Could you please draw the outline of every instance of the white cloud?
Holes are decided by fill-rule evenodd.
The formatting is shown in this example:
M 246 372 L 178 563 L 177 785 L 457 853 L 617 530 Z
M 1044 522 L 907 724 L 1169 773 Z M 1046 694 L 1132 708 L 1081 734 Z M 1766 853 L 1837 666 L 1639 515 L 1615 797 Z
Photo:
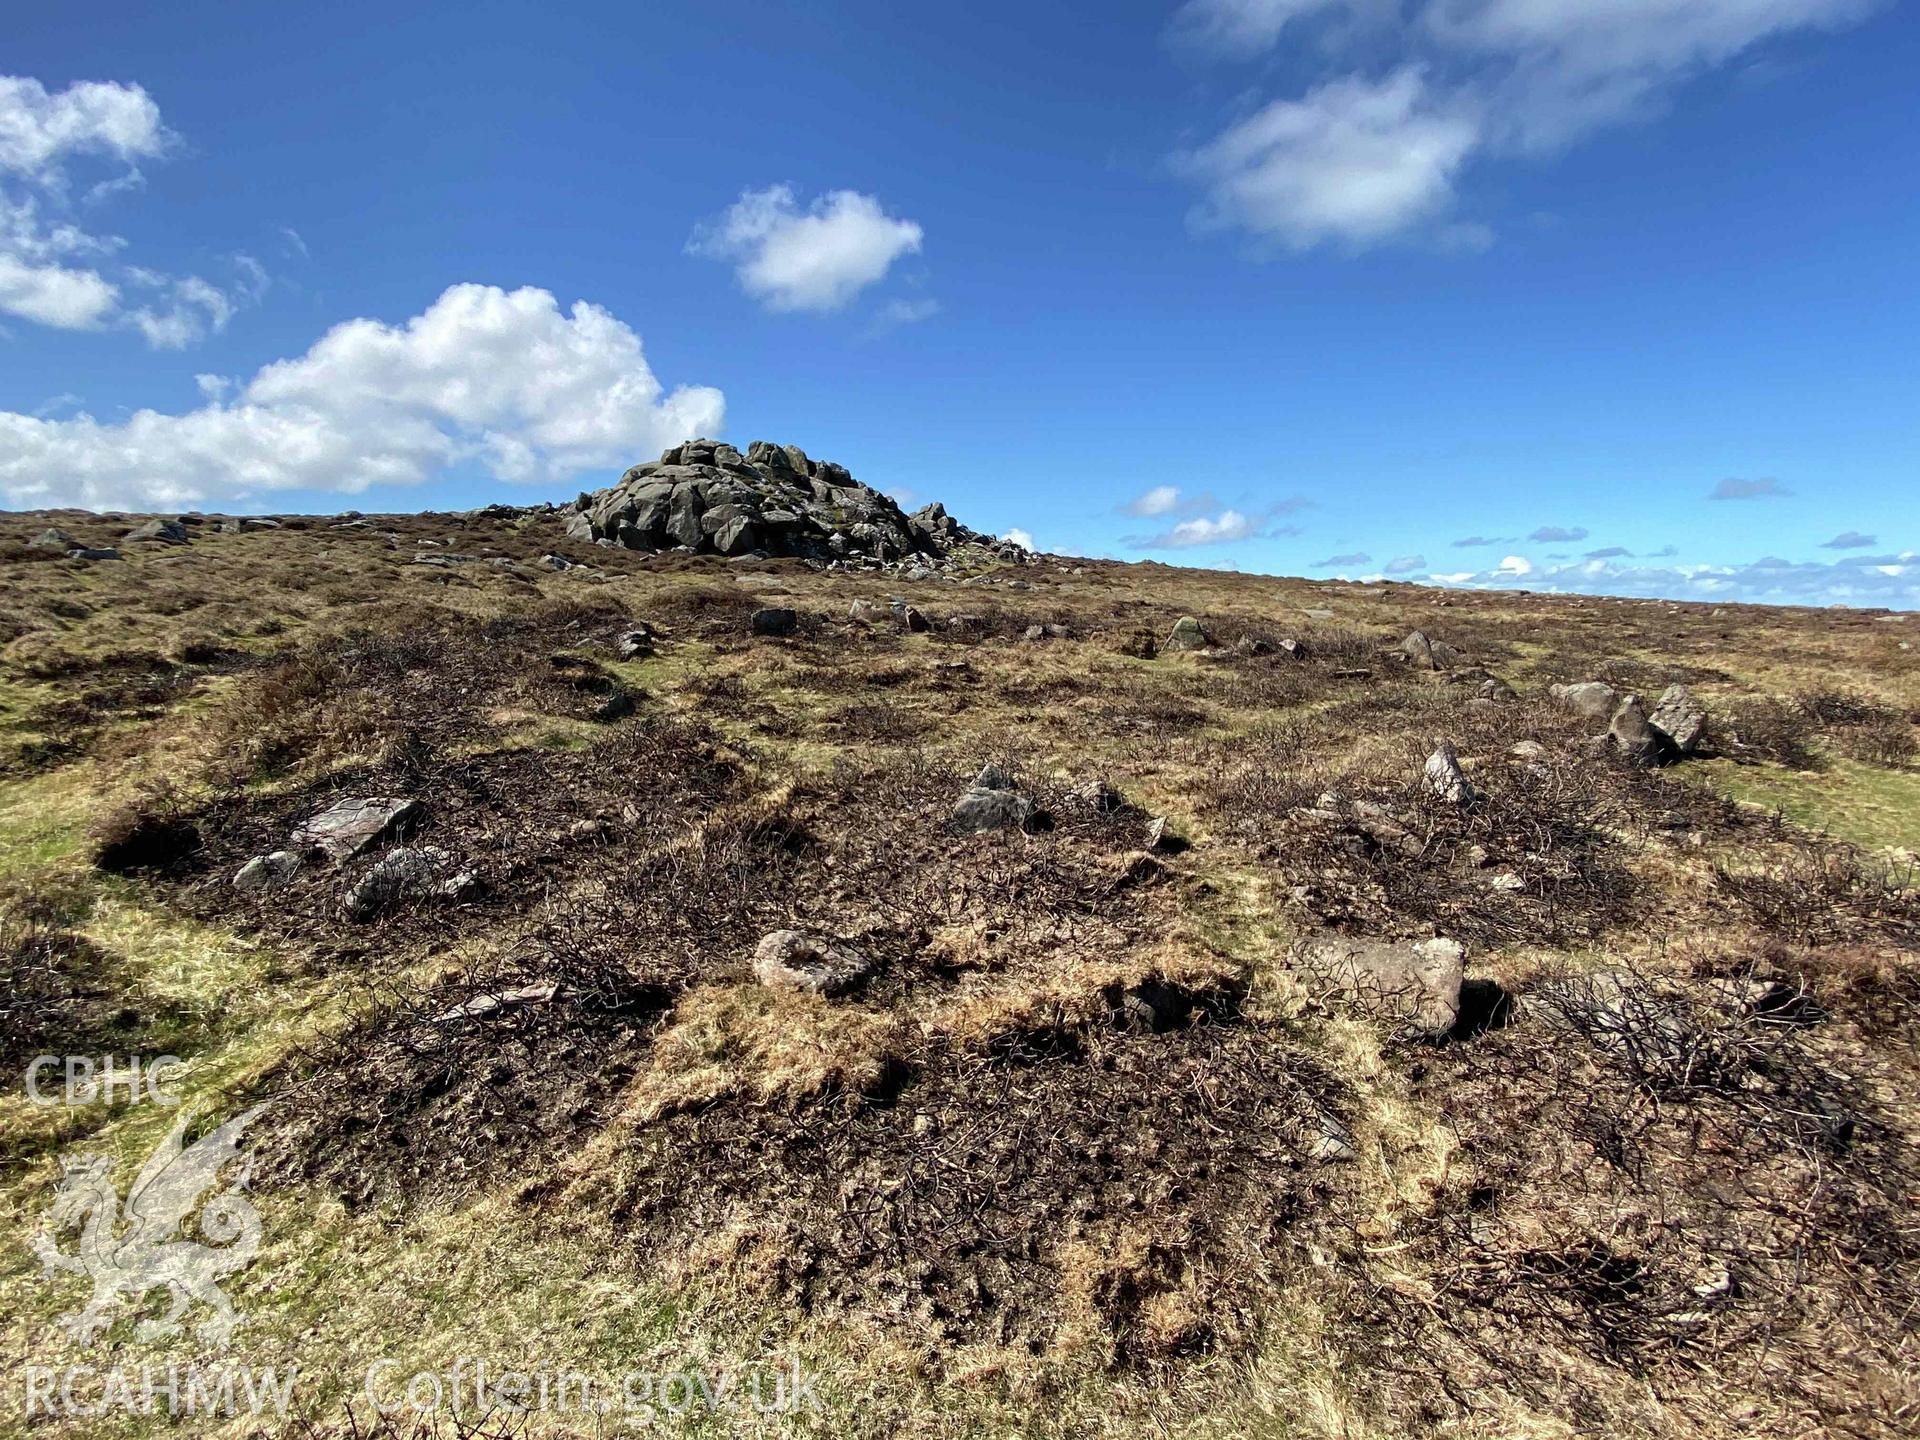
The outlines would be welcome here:
M 687 247 L 694 253 L 734 261 L 741 288 L 774 311 L 830 311 L 846 306 L 866 287 L 880 280 L 900 256 L 920 252 L 924 231 L 916 222 L 886 216 L 877 197 L 840 189 L 817 198 L 806 211 L 800 209 L 791 186 L 784 184 L 746 193 L 716 221 L 697 228 Z
M 36 79 L 0 75 L 0 169 L 52 184 L 60 182 L 62 165 L 69 156 L 94 154 L 129 163 L 163 154 L 173 139 L 162 124 L 159 108 L 142 87 L 111 82 L 77 82 L 55 94 Z
M 1445 220 L 1461 173 L 1475 160 L 1554 152 L 1605 127 L 1653 114 L 1688 80 L 1781 35 L 1843 26 L 1862 17 L 1883 0 L 1407 0 L 1188 0 L 1169 27 L 1172 40 L 1241 59 L 1287 44 L 1289 58 L 1313 67 L 1304 95 L 1279 98 L 1176 163 L 1206 189 L 1198 214 L 1203 224 L 1235 227 L 1300 248 L 1324 241 L 1371 243 L 1422 230 L 1442 249 L 1483 249 L 1493 237 L 1482 223 Z M 1303 44 L 1283 32 L 1318 19 L 1314 43 Z
M 54 328 L 95 331 L 112 323 L 139 331 L 154 348 L 179 348 L 223 327 L 239 304 L 257 300 L 266 286 L 266 272 L 248 256 L 233 258 L 242 279 L 227 291 L 198 276 L 170 277 L 132 266 L 113 268 L 110 262 L 125 246 L 117 237 L 91 234 L 61 214 L 70 210 L 71 164 L 86 157 L 102 157 L 132 167 L 135 160 L 164 156 L 176 143 L 161 121 L 159 108 L 141 87 L 108 82 L 80 82 L 54 93 L 30 77 L 0 77 L 0 188 L 0 312 Z M 140 189 L 144 181 L 138 169 L 130 168 L 86 190 L 89 205 Z M 128 290 L 147 292 L 149 299 L 129 309 L 123 302 Z M 95 263 L 73 264 L 81 256 Z
M 141 410 L 123 422 L 103 424 L 87 414 L 59 421 L 0 411 L 0 495 L 11 508 L 77 505 L 95 508 L 149 509 L 238 500 L 290 489 L 357 493 L 375 485 L 418 483 L 453 465 L 469 463 L 506 482 L 554 481 L 631 462 L 691 436 L 719 432 L 724 412 L 721 392 L 700 386 L 663 393 L 634 331 L 602 308 L 579 301 L 565 314 L 548 291 L 467 284 L 450 287 L 427 310 L 397 327 L 362 318 L 338 324 L 301 356 L 267 365 L 227 403 L 217 382 L 201 386 L 210 403 L 180 415 Z
M 113 312 L 118 300 L 118 289 L 93 270 L 71 268 L 55 264 L 35 264 L 0 251 L 0 311 L 53 328 L 80 330 L 98 329 Z
M 1521 578 L 1533 574 L 1534 567 L 1530 561 L 1524 557 L 1513 555 L 1504 558 L 1492 573 L 1509 578 Z
M 1297 250 L 1331 239 L 1362 243 L 1382 239 L 1444 209 L 1452 202 L 1454 176 L 1478 139 L 1478 123 L 1466 109 L 1432 97 L 1420 69 L 1407 66 L 1377 83 L 1357 76 L 1328 82 L 1299 100 L 1276 100 L 1176 163 L 1206 186 L 1206 198 L 1191 217 L 1201 229 L 1239 228 L 1277 238 Z
M 1251 538 L 1259 534 L 1259 526 L 1253 518 L 1229 508 L 1215 518 L 1198 517 L 1180 522 L 1168 531 L 1136 543 L 1139 549 L 1176 549 L 1225 543 Z
M 1181 504 L 1181 492 L 1179 487 L 1172 485 L 1161 485 L 1152 488 L 1123 507 L 1125 513 L 1142 517 L 1152 517 L 1173 513 Z
M 1550 593 L 1577 593 L 1688 600 L 1734 600 L 1769 603 L 1920 607 L 1920 555 L 1907 551 L 1896 554 L 1845 557 L 1828 562 L 1794 562 L 1771 556 L 1743 564 L 1693 564 L 1661 566 L 1590 559 L 1536 571 L 1515 572 L 1502 567 L 1494 570 L 1432 576 L 1440 583 L 1497 589 L 1523 580 L 1527 589 Z
M 1024 529 L 1016 527 L 1008 530 L 1003 538 L 1028 550 L 1037 552 L 1038 547 L 1031 533 Z
M 1334 5 L 1352 3 L 1352 0 L 1187 0 L 1175 14 L 1169 26 L 1169 37 L 1174 43 L 1230 56 L 1248 56 L 1272 47 L 1288 24 Z

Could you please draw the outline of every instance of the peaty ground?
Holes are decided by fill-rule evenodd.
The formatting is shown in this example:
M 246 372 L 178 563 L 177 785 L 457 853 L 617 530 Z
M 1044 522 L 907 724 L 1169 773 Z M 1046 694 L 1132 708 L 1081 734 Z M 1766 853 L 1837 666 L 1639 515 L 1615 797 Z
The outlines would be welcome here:
M 1052 558 L 930 579 L 630 553 L 564 540 L 552 514 L 313 519 L 80 562 L 30 544 L 51 522 L 85 544 L 112 544 L 128 526 L 80 515 L 5 517 L 0 533 L 0 1353 L 7 1366 L 168 1362 L 300 1368 L 288 1419 L 195 1418 L 191 1434 L 614 1435 L 632 1415 L 473 1408 L 378 1413 L 365 1381 L 456 1366 L 602 1376 L 800 1366 L 818 1399 L 785 1416 L 711 1397 L 644 1417 L 667 1433 L 970 1436 L 1889 1435 L 1912 1433 L 1919 1292 L 1920 666 L 1904 616 L 1330 584 Z M 246 1144 L 263 1245 L 223 1286 L 247 1320 L 226 1350 L 135 1335 L 161 1290 L 84 1352 L 55 1323 L 86 1299 L 79 1277 L 44 1278 L 32 1248 L 73 1154 L 109 1155 L 121 1193 L 178 1113 L 153 1106 L 34 1106 L 19 1083 L 39 1055 L 175 1055 L 194 1132 L 266 1102 Z M 1468 949 L 1459 1025 L 1436 1040 L 1350 1007 L 1287 964 L 1297 938 L 1326 928 L 1369 939 L 1455 938 Z M 431 847 L 460 882 L 348 907 L 378 852 L 247 891 L 232 876 L 331 803 L 364 795 L 418 800 L 409 847 Z M 1651 769 L 1621 756 L 1547 696 L 1550 683 L 1599 679 L 1649 698 L 1683 682 L 1713 715 L 1702 755 Z M 786 928 L 857 957 L 858 976 L 829 995 L 761 983 L 755 945 Z M 956 834 L 950 813 L 987 763 L 1036 806 L 1031 828 Z M 163 1415 L 30 1416 L 12 1379 L 0 1415 L 31 1434 L 175 1434 Z M 1440 739 L 1453 743 L 1479 800 L 1463 808 L 1424 790 L 1421 766 Z M 1406 664 L 1400 642 L 1414 628 L 1460 652 L 1450 672 Z M 791 635 L 755 635 L 750 615 L 772 605 L 798 612 Z M 1207 632 L 1203 651 L 1162 648 L 1183 615 Z M 931 622 L 915 633 L 884 609 L 897 594 Z M 1481 704 L 1485 671 L 1514 694 Z

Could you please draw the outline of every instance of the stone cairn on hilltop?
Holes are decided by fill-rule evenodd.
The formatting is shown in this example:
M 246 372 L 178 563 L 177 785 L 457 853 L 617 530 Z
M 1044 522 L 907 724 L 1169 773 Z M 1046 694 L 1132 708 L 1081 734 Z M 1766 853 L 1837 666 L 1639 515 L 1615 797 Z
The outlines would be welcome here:
M 636 465 L 609 489 L 579 496 L 565 524 L 570 537 L 640 551 L 801 557 L 834 568 L 873 568 L 907 561 L 942 570 L 964 552 L 1022 564 L 1030 557 L 1022 547 L 964 528 L 938 502 L 908 514 L 891 498 L 858 481 L 841 465 L 813 460 L 797 447 L 754 441 L 744 456 L 732 445 L 701 438 L 666 450 L 658 462 Z

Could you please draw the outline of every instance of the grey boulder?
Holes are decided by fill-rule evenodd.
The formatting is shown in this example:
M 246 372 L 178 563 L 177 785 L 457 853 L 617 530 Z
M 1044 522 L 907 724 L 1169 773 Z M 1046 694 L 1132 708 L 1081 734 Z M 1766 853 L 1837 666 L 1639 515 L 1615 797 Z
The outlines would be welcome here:
M 1664 691 L 1649 717 L 1650 725 L 1663 736 L 1674 752 L 1684 757 L 1695 754 L 1707 731 L 1708 713 L 1683 684 L 1673 684 Z
M 1610 720 L 1619 703 L 1619 695 L 1610 685 L 1597 681 L 1569 684 L 1553 684 L 1549 690 L 1550 697 L 1564 709 L 1585 719 L 1603 723 Z

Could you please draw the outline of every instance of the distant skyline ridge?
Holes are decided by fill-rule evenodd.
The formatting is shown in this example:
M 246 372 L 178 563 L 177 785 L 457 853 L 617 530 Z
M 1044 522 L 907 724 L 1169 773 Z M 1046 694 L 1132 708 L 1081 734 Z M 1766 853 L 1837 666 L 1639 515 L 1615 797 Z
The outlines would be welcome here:
M 1920 179 L 1905 152 L 1920 124 L 1920 11 L 1885 0 L 1566 0 L 1211 0 L 1114 6 L 1100 21 L 990 2 L 960 17 L 857 2 L 790 10 L 737 0 L 543 16 L 537 47 L 511 15 L 341 14 L 277 18 L 222 4 L 185 22 L 139 8 L 22 17 L 0 83 L 0 506 L 265 511 L 409 510 L 569 499 L 686 439 L 778 435 L 839 461 L 908 510 L 937 499 L 985 531 L 1062 553 L 1332 578 L 1720 601 L 1920 607 L 1920 408 L 1914 405 Z M 713 104 L 713 84 L 773 57 L 808 97 L 795 114 Z

